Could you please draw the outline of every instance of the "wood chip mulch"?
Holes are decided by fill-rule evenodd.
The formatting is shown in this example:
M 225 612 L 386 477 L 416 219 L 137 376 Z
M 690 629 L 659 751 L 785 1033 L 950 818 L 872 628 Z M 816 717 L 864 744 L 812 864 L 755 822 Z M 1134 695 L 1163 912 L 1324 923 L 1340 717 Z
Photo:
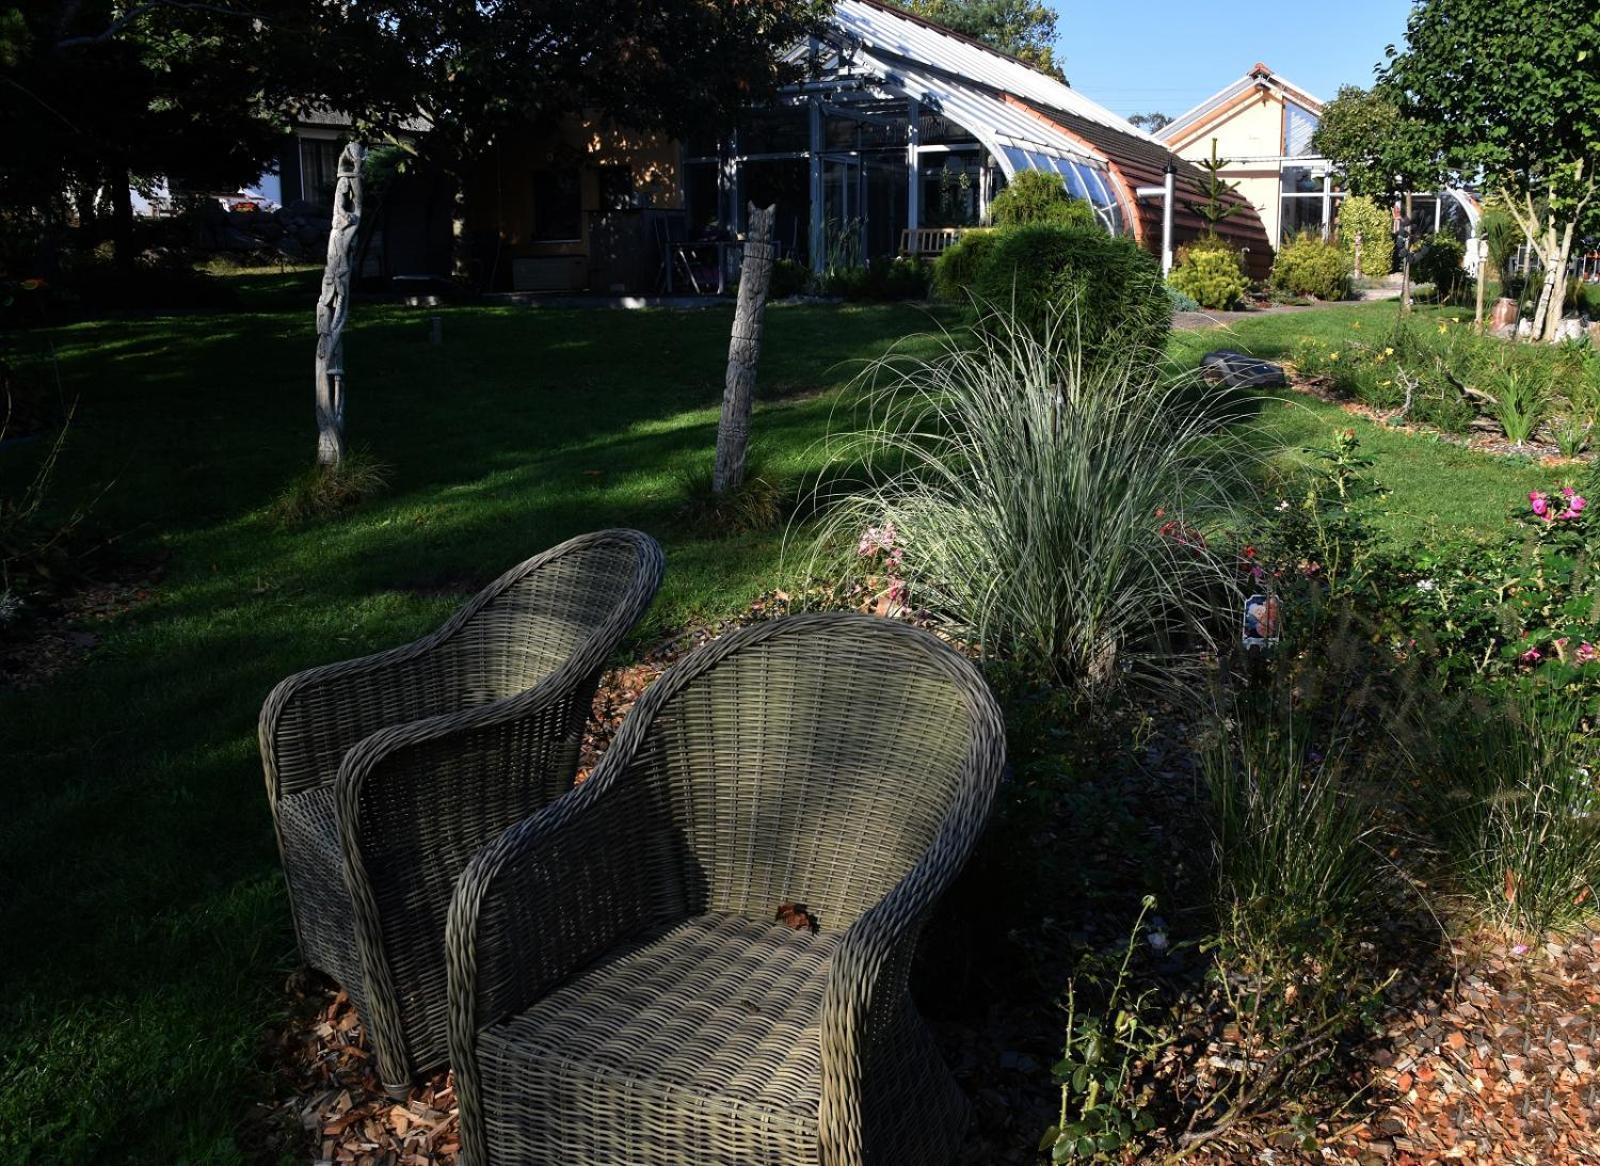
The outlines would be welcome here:
M 1361 1166 L 1384 1161 L 1403 1166 L 1442 1161 L 1515 1166 L 1600 1162 L 1600 931 L 1528 949 L 1502 943 L 1487 943 L 1469 956 L 1451 994 L 1393 1019 L 1384 1032 L 1390 1043 L 1374 1070 L 1374 1084 L 1390 1100 L 1354 1133 L 1344 1149 Z
M 78 664 L 101 642 L 95 628 L 151 601 L 164 572 L 164 559 L 152 558 L 125 564 L 109 578 L 85 582 L 58 597 L 28 605 L 13 623 L 0 625 L 0 691 L 36 688 Z

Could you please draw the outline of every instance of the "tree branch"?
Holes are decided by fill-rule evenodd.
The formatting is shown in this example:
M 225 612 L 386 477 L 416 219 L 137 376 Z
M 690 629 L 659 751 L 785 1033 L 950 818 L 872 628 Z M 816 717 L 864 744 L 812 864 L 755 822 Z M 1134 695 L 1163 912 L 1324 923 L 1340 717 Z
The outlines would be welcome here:
M 148 12 L 162 7 L 193 11 L 206 11 L 228 16 L 250 19 L 265 19 L 259 13 L 241 10 L 194 0 L 147 0 L 147 2 L 135 5 L 100 33 L 67 38 L 57 41 L 53 48 L 57 51 L 103 43 L 114 37 L 136 19 Z

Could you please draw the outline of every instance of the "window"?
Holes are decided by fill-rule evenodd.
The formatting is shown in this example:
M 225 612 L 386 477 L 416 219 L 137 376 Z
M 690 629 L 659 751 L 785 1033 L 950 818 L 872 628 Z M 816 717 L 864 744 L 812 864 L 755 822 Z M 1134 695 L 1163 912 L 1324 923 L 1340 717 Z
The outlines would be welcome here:
M 1284 102 L 1284 123 L 1285 155 L 1291 157 L 1302 157 L 1312 154 L 1311 140 L 1319 124 L 1318 116 L 1292 102 Z
M 533 216 L 531 238 L 535 241 L 576 241 L 582 238 L 582 205 L 580 171 L 573 169 L 535 172 L 533 176 Z
M 301 168 L 301 198 L 322 207 L 332 207 L 336 188 L 338 160 L 342 150 L 342 143 L 333 139 L 303 138 L 299 140 Z
M 1324 169 L 1307 166 L 1284 166 L 1281 171 L 1278 246 L 1307 230 L 1324 236 L 1330 226 L 1325 213 L 1341 196 L 1336 183 L 1330 184 L 1329 203 L 1324 207 Z

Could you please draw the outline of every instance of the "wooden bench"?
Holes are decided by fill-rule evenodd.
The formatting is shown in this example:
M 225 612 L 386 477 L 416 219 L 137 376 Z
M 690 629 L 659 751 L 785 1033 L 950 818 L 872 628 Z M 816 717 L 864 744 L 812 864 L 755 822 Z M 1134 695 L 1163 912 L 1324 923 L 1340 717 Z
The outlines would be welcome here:
M 900 250 L 900 255 L 915 257 L 935 257 L 960 240 L 964 232 L 964 228 L 938 227 L 938 228 L 903 229 Z

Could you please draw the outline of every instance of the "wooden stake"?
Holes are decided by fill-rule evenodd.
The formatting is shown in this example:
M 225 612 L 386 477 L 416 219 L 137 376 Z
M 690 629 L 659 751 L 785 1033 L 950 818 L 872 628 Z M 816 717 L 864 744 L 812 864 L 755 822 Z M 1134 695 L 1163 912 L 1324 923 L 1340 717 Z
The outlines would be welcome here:
M 771 238 L 776 206 L 760 209 L 750 203 L 735 318 L 733 322 L 721 415 L 717 438 L 713 490 L 719 494 L 740 487 L 745 478 L 751 412 L 762 339 L 765 303 L 768 295 L 774 263 Z
M 345 407 L 346 391 L 342 336 L 348 318 L 353 255 L 361 214 L 361 173 L 366 151 L 361 142 L 353 141 L 346 145 L 339 158 L 327 257 L 316 314 L 317 336 L 315 371 L 315 403 L 318 434 L 317 462 L 324 466 L 337 466 L 345 453 Z

